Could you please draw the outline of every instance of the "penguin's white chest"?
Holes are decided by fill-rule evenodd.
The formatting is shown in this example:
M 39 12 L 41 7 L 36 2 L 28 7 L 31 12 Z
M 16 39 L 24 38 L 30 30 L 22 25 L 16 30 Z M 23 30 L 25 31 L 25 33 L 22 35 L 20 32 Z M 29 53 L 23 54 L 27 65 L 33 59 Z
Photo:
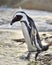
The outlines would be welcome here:
M 30 36 L 29 35 L 27 28 L 24 22 L 21 22 L 22 30 L 25 40 L 27 44 L 28 50 L 31 51 L 36 51 L 36 48 L 32 45 Z

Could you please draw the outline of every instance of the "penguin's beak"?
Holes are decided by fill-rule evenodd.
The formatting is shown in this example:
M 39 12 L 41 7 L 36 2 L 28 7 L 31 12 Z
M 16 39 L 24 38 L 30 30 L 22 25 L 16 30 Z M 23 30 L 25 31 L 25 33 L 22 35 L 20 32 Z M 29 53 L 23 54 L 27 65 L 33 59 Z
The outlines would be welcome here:
M 17 21 L 19 21 L 23 18 L 22 17 L 21 15 L 16 15 L 12 20 L 10 24 L 11 25 Z

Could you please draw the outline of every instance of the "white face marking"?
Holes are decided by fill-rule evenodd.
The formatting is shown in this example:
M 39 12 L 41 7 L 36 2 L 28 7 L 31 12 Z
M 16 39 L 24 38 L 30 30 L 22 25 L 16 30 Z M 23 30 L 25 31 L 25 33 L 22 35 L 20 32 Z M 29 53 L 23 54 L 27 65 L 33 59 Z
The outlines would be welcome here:
M 16 13 L 15 17 L 16 15 L 20 15 L 23 16 L 21 20 L 19 21 L 26 21 L 26 22 L 30 28 L 31 28 L 28 21 L 27 16 L 23 13 Z

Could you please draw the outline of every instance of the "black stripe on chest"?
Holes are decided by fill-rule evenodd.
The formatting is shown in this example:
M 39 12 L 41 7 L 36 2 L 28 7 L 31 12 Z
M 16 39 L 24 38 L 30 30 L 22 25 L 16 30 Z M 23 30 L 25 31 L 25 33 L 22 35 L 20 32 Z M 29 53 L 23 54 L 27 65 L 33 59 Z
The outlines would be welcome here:
M 31 29 L 28 25 L 26 21 L 20 21 L 23 22 L 26 26 L 29 34 L 31 37 L 30 32 L 31 34 Z

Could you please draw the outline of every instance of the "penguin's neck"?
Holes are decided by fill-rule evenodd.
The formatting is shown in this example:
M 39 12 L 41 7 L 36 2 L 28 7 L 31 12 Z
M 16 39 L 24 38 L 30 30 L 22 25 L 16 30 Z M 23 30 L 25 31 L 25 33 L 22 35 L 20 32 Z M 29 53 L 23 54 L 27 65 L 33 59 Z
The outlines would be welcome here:
M 30 27 L 28 19 L 26 15 L 24 13 L 23 16 L 21 20 L 19 21 L 24 21 L 24 24 L 26 22 L 29 27 Z
M 28 21 L 27 16 L 23 14 L 23 16 L 21 20 L 22 21 Z

